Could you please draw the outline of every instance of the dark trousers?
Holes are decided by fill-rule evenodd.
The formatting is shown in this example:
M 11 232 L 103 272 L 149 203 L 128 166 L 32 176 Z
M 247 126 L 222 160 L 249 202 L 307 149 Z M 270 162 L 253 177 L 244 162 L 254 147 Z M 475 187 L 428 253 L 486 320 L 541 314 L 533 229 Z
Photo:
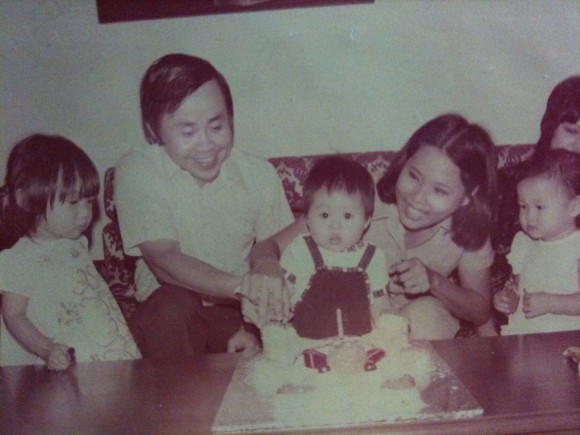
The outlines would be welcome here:
M 190 357 L 197 357 L 207 353 L 227 352 L 228 339 L 242 327 L 242 316 L 238 304 L 203 306 L 200 296 L 196 293 L 178 286 L 165 284 L 160 287 L 143 302 L 139 304 L 129 320 L 129 327 L 144 358 L 167 359 Z M 256 329 L 250 332 L 256 333 Z

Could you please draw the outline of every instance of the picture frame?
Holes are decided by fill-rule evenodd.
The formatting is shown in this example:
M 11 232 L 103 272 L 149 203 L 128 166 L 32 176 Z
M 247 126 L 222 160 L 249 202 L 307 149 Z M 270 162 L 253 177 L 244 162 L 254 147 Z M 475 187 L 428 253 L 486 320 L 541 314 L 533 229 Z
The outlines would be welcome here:
M 371 3 L 375 0 L 96 0 L 99 23 L 104 24 L 122 22 L 205 15 L 265 11 L 280 9 L 349 5 Z

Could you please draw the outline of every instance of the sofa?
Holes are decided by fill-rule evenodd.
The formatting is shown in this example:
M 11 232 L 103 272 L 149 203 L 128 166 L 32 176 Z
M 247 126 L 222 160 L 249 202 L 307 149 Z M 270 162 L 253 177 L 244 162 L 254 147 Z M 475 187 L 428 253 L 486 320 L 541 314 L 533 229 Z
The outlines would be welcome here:
M 126 317 L 130 317 L 136 306 L 134 276 L 136 258 L 125 255 L 119 229 L 113 195 L 114 187 L 114 168 L 109 168 L 106 172 L 104 180 L 104 205 L 106 215 L 110 221 L 104 226 L 102 236 L 104 258 L 95 262 L 97 268 L 108 284 Z M 533 152 L 533 145 L 522 144 L 520 145 L 503 145 L 497 146 L 499 185 L 498 205 L 502 218 L 492 234 L 492 243 L 497 254 L 495 263 L 492 268 L 492 285 L 494 289 L 500 288 L 509 275 L 510 271 L 504 256 L 509 250 L 514 233 L 513 228 L 517 228 L 517 209 L 514 205 L 513 179 L 515 166 L 530 157 Z M 299 215 L 302 211 L 302 185 L 310 168 L 324 155 L 306 155 L 302 156 L 280 157 L 269 158 L 269 161 L 278 172 L 289 204 L 294 214 Z M 363 164 L 376 182 L 387 169 L 396 151 L 373 151 L 371 152 L 345 153 L 340 156 L 354 159 Z M 507 214 L 505 210 L 513 210 Z

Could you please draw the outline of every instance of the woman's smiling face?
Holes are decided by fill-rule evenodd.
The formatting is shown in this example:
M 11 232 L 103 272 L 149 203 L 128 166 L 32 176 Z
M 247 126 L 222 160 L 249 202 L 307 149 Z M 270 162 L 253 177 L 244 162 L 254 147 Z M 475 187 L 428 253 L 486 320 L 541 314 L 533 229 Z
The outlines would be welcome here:
M 460 207 L 469 203 L 469 199 L 461 179 L 461 173 L 459 167 L 440 149 L 430 145 L 422 145 L 407 162 L 403 168 L 396 183 L 396 201 L 401 223 L 409 231 L 429 230 L 449 217 Z

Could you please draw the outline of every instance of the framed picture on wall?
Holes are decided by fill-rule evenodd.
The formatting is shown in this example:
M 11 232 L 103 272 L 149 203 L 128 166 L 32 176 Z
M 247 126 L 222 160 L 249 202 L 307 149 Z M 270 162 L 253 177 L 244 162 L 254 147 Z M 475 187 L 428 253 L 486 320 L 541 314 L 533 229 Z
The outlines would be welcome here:
M 368 3 L 374 3 L 374 0 L 96 0 L 99 22 L 100 24 L 130 21 L 147 20 L 202 15 L 249 12 L 282 9 L 330 6 L 348 5 Z

